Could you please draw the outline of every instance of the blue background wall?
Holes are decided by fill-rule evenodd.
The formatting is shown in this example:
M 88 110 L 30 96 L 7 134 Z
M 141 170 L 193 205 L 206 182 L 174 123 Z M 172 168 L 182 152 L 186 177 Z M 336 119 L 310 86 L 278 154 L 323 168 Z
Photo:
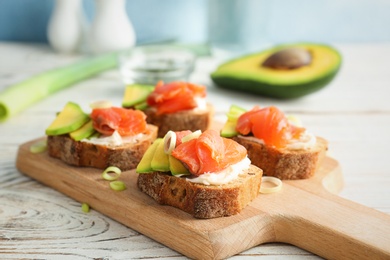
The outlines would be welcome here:
M 305 40 L 324 42 L 346 43 L 353 42 L 390 42 L 390 0 L 298 0 L 293 1 L 283 0 L 266 1 L 262 0 L 127 0 L 127 12 L 135 28 L 138 43 L 171 38 L 186 42 L 205 42 L 209 40 L 218 41 L 222 40 L 238 42 L 250 46 L 265 42 L 283 42 Z M 0 0 L 0 41 L 9 41 L 47 42 L 46 29 L 54 3 L 54 0 Z M 84 9 L 89 20 L 93 19 L 94 7 L 93 0 L 83 0 Z

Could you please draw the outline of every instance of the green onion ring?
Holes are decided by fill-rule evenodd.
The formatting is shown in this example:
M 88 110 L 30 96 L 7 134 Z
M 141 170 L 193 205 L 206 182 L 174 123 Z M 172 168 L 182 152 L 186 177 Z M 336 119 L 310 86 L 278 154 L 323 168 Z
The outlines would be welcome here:
M 280 191 L 282 187 L 282 181 L 278 178 L 270 176 L 264 176 L 263 175 L 260 189 L 260 193 L 266 194 L 267 193 L 272 193 Z M 273 185 L 273 187 L 265 187 L 265 185 L 264 185 L 266 182 L 274 184 Z
M 30 149 L 29 147 L 31 153 L 40 153 L 46 151 L 47 147 L 47 143 L 46 139 L 41 139 L 43 140 L 40 140 L 34 143 L 30 146 Z
M 115 190 L 116 191 L 122 191 L 126 189 L 126 187 L 124 183 L 125 182 L 119 181 L 111 181 L 110 184 L 111 189 Z
M 90 207 L 89 206 L 87 203 L 82 203 L 82 204 L 81 208 L 83 212 L 88 213 L 90 211 Z
M 183 137 L 181 141 L 182 141 L 182 143 L 186 142 L 199 137 L 202 133 L 202 131 L 201 130 L 197 130 Z
M 111 181 L 115 180 L 120 177 L 121 171 L 118 167 L 114 166 L 110 166 L 104 170 L 102 174 L 102 178 L 106 180 Z M 110 173 L 115 173 L 112 175 L 110 175 Z
M 104 100 L 100 100 L 102 101 L 96 101 L 92 103 L 90 103 L 90 108 L 95 109 L 107 108 L 111 108 L 112 107 L 112 103 L 110 101 Z
M 176 147 L 176 141 L 177 137 L 175 132 L 171 131 L 168 131 L 166 135 L 164 137 L 164 152 L 167 154 L 171 154 L 172 150 Z

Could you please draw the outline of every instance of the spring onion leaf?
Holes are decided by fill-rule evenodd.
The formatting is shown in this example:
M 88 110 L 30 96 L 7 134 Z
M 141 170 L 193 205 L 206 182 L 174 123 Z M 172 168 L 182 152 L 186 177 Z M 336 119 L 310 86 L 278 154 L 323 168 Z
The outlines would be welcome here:
M 113 53 L 90 57 L 72 64 L 44 72 L 23 81 L 7 87 L 4 91 L 0 92 L 0 122 L 7 120 L 10 117 L 20 112 L 36 102 L 46 97 L 55 92 L 70 86 L 75 83 L 88 78 L 109 69 L 115 68 L 117 64 L 117 55 Z

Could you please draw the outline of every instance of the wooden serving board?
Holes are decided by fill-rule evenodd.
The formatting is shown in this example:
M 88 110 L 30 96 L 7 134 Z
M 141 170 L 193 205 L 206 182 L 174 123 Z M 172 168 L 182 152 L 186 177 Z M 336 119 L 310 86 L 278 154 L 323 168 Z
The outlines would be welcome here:
M 326 258 L 335 259 L 390 259 L 390 216 L 375 210 L 341 198 L 334 194 L 342 189 L 342 174 L 338 162 L 327 156 L 321 167 L 314 177 L 306 180 L 284 181 L 282 191 L 270 194 L 261 194 L 239 214 L 229 217 L 210 219 L 196 219 L 184 212 L 175 208 L 157 204 L 154 200 L 138 190 L 136 185 L 137 175 L 134 170 L 123 172 L 120 178 L 127 186 L 126 190 L 119 192 L 111 190 L 108 181 L 101 179 L 101 170 L 68 166 L 61 161 L 50 157 L 45 153 L 34 154 L 29 151 L 30 145 L 38 140 L 34 140 L 21 145 L 18 152 L 16 166 L 24 174 L 82 203 L 87 203 L 95 210 L 191 258 L 200 259 L 220 259 L 228 257 L 260 244 L 270 242 L 282 242 L 294 245 Z

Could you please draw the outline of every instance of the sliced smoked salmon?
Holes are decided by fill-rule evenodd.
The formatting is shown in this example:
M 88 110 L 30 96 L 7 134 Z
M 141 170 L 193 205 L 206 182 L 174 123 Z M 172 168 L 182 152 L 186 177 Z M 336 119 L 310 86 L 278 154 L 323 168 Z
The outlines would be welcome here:
M 256 106 L 252 108 L 252 110 L 246 112 L 241 115 L 237 121 L 237 124 L 236 129 L 240 134 L 244 135 L 248 135 L 252 130 L 252 124 L 250 120 L 251 116 L 257 111 L 261 109 L 259 106 Z
M 291 138 L 299 138 L 299 135 L 306 129 L 299 127 L 295 126 L 289 123 L 288 119 L 281 110 L 274 106 L 273 106 L 263 108 L 255 107 L 251 110 L 241 115 L 238 119 L 236 129 L 239 133 L 243 135 L 247 135 L 251 133 L 257 138 L 261 139 L 268 145 L 273 146 L 277 148 L 281 148 L 285 146 Z
M 247 156 L 247 152 L 244 147 L 233 140 L 221 137 L 217 131 L 211 129 L 205 131 L 197 138 L 181 144 L 176 147 L 172 152 L 172 156 L 184 163 L 192 174 L 197 176 L 209 172 L 216 173 L 226 168 L 243 160 Z
M 157 114 L 165 114 L 172 113 L 184 110 L 188 110 L 197 107 L 196 97 L 206 97 L 206 90 L 205 86 L 199 85 L 194 84 L 186 82 L 173 82 L 165 84 L 161 81 L 157 83 L 157 84 L 153 92 L 148 96 L 147 100 L 148 106 L 156 107 L 157 111 Z
M 146 128 L 146 116 L 142 111 L 130 109 L 126 109 L 118 107 L 111 107 L 109 108 L 97 108 L 92 110 L 91 117 L 93 121 L 93 125 L 96 130 L 102 134 L 107 135 L 112 135 L 115 130 L 122 136 L 130 136 L 145 132 Z

